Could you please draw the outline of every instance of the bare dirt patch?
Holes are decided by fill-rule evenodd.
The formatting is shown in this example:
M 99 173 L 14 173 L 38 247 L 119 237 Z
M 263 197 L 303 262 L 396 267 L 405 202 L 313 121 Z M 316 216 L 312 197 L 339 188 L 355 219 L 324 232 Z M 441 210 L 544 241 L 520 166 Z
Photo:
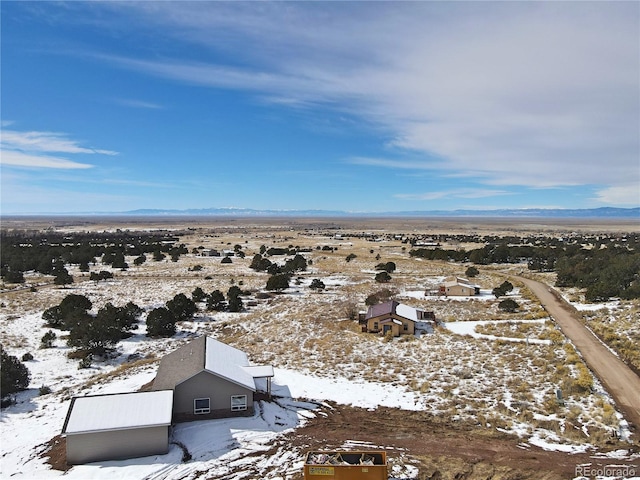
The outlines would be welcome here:
M 346 443 L 359 443 L 370 444 L 374 448 L 381 447 L 389 450 L 390 463 L 400 457 L 419 468 L 418 479 L 512 479 L 547 480 L 573 478 L 577 464 L 607 464 L 595 461 L 589 453 L 575 454 L 547 451 L 523 443 L 518 437 L 487 429 L 480 429 L 472 424 L 454 423 L 442 417 L 435 417 L 423 411 L 410 411 L 381 407 L 373 411 L 342 405 L 333 404 L 323 409 L 323 415 L 319 415 L 287 436 L 283 442 L 308 450 L 325 450 L 340 449 Z M 634 466 L 634 461 L 615 460 L 617 464 Z

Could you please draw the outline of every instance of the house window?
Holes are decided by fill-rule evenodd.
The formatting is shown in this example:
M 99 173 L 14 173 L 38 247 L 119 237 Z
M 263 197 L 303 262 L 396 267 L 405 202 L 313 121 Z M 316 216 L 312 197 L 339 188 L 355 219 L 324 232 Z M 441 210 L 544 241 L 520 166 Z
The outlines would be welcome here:
M 194 414 L 206 414 L 210 413 L 210 398 L 196 398 L 198 399 L 194 399 Z
M 404 331 L 408 331 L 408 324 L 404 323 L 406 324 L 403 324 L 403 329 Z
M 236 411 L 247 410 L 247 395 L 234 395 L 236 396 L 231 396 L 231 411 Z
M 374 330 L 378 330 L 379 329 L 379 325 L 378 322 L 374 322 L 373 328 Z

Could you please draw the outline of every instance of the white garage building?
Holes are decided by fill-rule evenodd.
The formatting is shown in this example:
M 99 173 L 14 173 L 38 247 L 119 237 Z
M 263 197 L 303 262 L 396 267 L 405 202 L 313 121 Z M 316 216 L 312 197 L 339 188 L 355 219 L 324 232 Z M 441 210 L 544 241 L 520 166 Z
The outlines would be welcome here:
M 77 397 L 73 398 L 61 433 L 66 436 L 67 464 L 80 464 L 98 461 L 115 460 L 163 454 L 167 453 L 169 448 L 169 430 L 171 423 L 173 403 L 173 390 L 157 391 Z

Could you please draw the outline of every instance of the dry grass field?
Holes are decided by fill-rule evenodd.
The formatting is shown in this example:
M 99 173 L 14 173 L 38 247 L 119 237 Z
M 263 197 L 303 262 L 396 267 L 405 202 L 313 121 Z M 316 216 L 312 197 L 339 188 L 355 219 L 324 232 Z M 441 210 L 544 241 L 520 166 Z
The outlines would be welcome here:
M 202 302 L 193 321 L 180 323 L 179 331 L 188 334 L 208 334 L 248 352 L 253 361 L 324 378 L 341 377 L 356 383 L 366 381 L 403 389 L 414 397 L 415 409 L 478 429 L 515 434 L 534 443 L 613 449 L 627 444 L 612 437 L 612 432 L 628 434 L 611 400 L 533 296 L 523 285 L 516 284 L 511 296 L 521 305 L 516 313 L 501 312 L 490 290 L 504 281 L 505 274 L 526 271 L 526 266 L 484 266 L 474 281 L 481 286 L 482 296 L 458 299 L 424 294 L 437 288 L 446 276 L 463 275 L 467 265 L 409 257 L 410 245 L 401 242 L 403 234 L 458 233 L 528 234 L 532 232 L 605 231 L 633 229 L 632 225 L 619 224 L 491 222 L 487 220 L 309 219 L 201 219 L 37 220 L 24 224 L 5 222 L 3 228 L 54 228 L 66 231 L 143 230 L 173 230 L 191 252 L 199 248 L 224 250 L 239 244 L 246 258 L 232 257 L 232 263 L 222 265 L 220 257 L 205 257 L 190 252 L 174 262 L 170 259 L 134 266 L 130 257 L 128 270 L 113 270 L 114 279 L 97 283 L 89 280 L 88 275 L 70 267 L 75 282 L 64 289 L 51 284 L 51 278 L 26 273 L 26 286 L 3 285 L 0 301 L 1 343 L 14 355 L 35 350 L 45 329 L 41 325 L 34 329 L 33 338 L 12 327 L 59 303 L 68 293 L 81 293 L 93 301 L 93 311 L 110 302 L 120 306 L 131 300 L 147 311 L 164 304 L 179 292 L 189 296 L 197 286 L 209 293 L 217 289 L 225 293 L 233 284 L 243 289 L 244 313 L 208 312 Z M 353 314 L 366 309 L 366 296 L 387 288 L 398 301 L 434 313 L 441 322 L 484 321 L 474 332 L 501 338 L 493 340 L 455 334 L 445 326 L 437 327 L 433 333 L 390 340 L 362 332 Z M 288 289 L 281 293 L 265 292 L 268 274 L 250 269 L 251 258 L 263 247 L 294 247 L 306 250 L 307 270 L 294 276 Z M 584 312 L 587 324 L 619 339 L 637 331 L 638 302 L 617 302 L 614 307 Z M 140 342 L 136 357 L 150 364 L 185 340 L 183 335 L 172 339 Z M 389 283 L 381 284 L 374 281 L 377 263 L 395 262 L 396 268 Z M 128 364 L 111 363 L 109 368 L 81 382 L 104 381 L 127 370 Z M 323 281 L 327 288 L 318 292 L 308 288 L 314 278 Z M 51 379 L 53 390 L 68 387 L 69 379 Z M 379 241 L 352 236 L 365 233 L 379 236 Z M 553 284 L 552 274 L 531 275 Z M 451 242 L 443 248 L 478 248 Z M 556 390 L 562 390 L 564 405 L 557 402 Z M 283 263 L 286 257 L 272 256 L 271 262 Z M 529 338 L 546 341 L 539 343 L 515 341 Z M 99 263 L 91 270 L 112 270 Z

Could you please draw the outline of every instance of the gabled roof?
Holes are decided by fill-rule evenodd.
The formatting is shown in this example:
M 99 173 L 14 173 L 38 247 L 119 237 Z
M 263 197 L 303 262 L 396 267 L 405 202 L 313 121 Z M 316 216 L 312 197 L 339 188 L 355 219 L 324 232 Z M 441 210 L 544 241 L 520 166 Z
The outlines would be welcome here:
M 74 434 L 171 425 L 173 393 L 170 389 L 159 391 L 73 397 L 62 431 L 63 434 Z
M 209 337 L 202 336 L 193 340 L 162 358 L 153 386 L 154 389 L 170 389 L 201 372 L 205 371 L 252 390 L 256 391 L 255 378 L 270 377 L 274 375 L 272 366 L 251 366 L 245 352 Z
M 397 301 L 392 300 L 382 303 L 370 306 L 365 317 L 365 319 L 376 317 L 387 314 L 391 314 L 395 312 L 396 308 L 399 304 Z
M 396 314 L 404 318 L 414 321 L 418 321 L 419 319 L 418 312 L 419 310 L 415 308 L 403 304 L 399 304 L 396 308 Z
M 206 341 L 205 362 L 204 369 L 216 375 L 243 386 L 251 390 L 255 390 L 255 383 L 254 378 L 248 371 L 243 368 L 250 366 L 246 353 L 207 336 Z
M 385 315 L 389 315 L 396 314 L 396 315 L 412 321 L 419 321 L 418 309 L 402 304 L 394 300 L 371 306 L 370 306 L 364 319 L 368 319 Z
M 444 282 L 444 286 L 449 287 L 458 285 L 467 287 L 472 288 L 478 288 L 479 286 L 470 282 L 471 281 L 467 279 L 462 277 L 457 277 L 448 279 Z

